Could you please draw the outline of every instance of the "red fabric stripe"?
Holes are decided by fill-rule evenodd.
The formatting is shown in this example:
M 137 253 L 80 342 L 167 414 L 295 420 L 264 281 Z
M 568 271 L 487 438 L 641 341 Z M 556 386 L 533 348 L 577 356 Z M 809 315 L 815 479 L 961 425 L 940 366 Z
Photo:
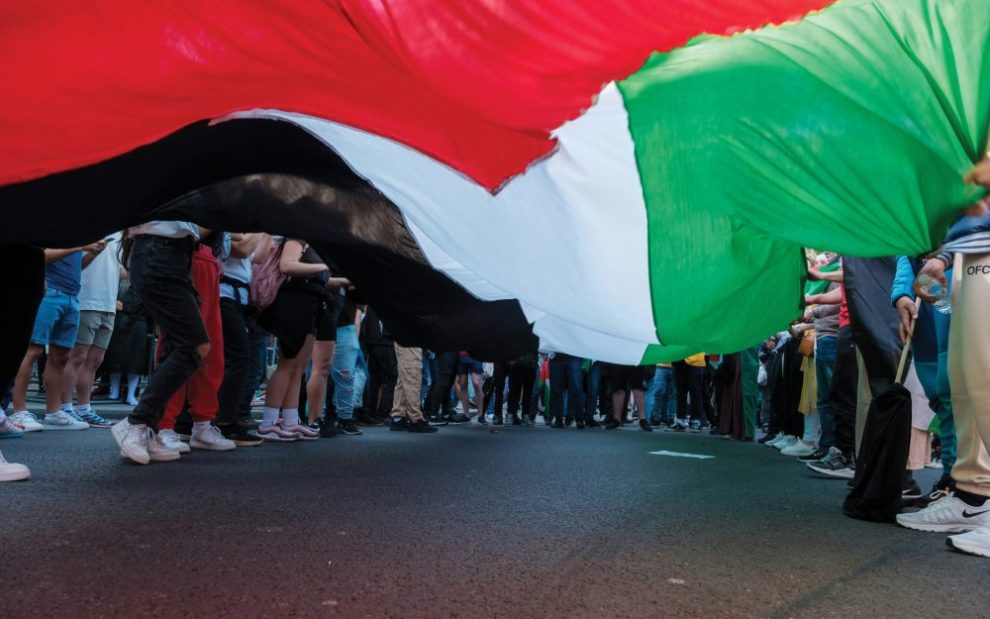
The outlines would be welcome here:
M 627 76 L 639 66 L 650 51 L 674 48 L 700 32 L 723 33 L 747 26 L 797 17 L 828 4 L 832 0 L 541 0 L 534 2 L 519 0 L 296 0 L 277 2 L 226 0 L 127 2 L 120 0 L 49 0 L 45 2 L 9 2 L 0 7 L 0 57 L 4 58 L 4 97 L 0 98 L 0 184 L 23 181 L 106 159 L 155 140 L 191 122 L 244 109 L 271 107 L 324 117 L 401 141 L 446 163 L 491 188 L 553 148 L 548 132 L 580 114 L 605 82 Z

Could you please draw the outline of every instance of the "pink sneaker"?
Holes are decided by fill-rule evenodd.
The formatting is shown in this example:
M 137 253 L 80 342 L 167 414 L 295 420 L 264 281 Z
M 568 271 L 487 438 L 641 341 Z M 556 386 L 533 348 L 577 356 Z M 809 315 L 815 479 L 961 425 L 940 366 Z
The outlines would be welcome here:
M 298 424 L 293 424 L 295 425 L 283 426 L 283 430 L 293 433 L 301 440 L 317 440 L 319 437 L 319 432 L 304 425 Z
M 256 431 L 258 435 L 267 441 L 278 442 L 292 442 L 299 439 L 299 435 L 288 431 L 277 425 L 260 425 Z

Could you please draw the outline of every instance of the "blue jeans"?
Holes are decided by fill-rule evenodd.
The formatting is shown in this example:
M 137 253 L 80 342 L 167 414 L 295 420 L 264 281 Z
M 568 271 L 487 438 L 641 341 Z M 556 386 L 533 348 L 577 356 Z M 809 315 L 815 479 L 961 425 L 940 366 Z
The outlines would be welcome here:
M 821 430 L 820 447 L 826 449 L 835 446 L 835 421 L 829 397 L 834 370 L 836 364 L 838 336 L 827 335 L 818 338 L 816 343 L 815 358 L 816 373 L 818 385 L 818 396 L 817 403 Z
M 583 385 L 582 362 L 581 358 L 562 353 L 556 353 L 549 363 L 550 381 L 550 409 L 552 416 L 563 419 L 565 410 L 565 390 L 566 392 L 566 416 L 576 421 L 584 419 Z
M 671 420 L 676 417 L 676 388 L 672 368 L 664 367 L 657 367 L 656 372 L 646 395 L 647 420 Z
M 355 371 L 358 363 L 359 345 L 355 326 L 350 325 L 337 328 L 337 341 L 331 368 L 331 374 L 334 384 L 334 401 L 337 417 L 341 420 L 348 420 L 353 418 L 353 414 L 355 399 Z

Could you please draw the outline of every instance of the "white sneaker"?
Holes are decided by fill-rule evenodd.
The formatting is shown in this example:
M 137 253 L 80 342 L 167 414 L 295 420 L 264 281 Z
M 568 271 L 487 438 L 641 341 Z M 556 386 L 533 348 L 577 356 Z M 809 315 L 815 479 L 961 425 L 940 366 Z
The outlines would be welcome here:
M 131 424 L 127 419 L 123 419 L 111 428 L 111 432 L 120 450 L 121 456 L 129 459 L 138 464 L 147 464 L 151 461 L 148 449 L 153 433 L 146 424 Z
M 41 424 L 46 430 L 85 430 L 89 428 L 89 424 L 78 420 L 65 411 L 60 411 L 53 413 L 47 413 L 43 418 Z
M 8 416 L 9 419 L 22 427 L 24 433 L 43 431 L 45 426 L 38 422 L 37 417 L 32 413 L 28 411 L 22 411 Z
M 179 460 L 181 456 L 180 452 L 176 451 L 164 443 L 158 434 L 153 433 L 149 439 L 147 445 L 147 450 L 150 461 L 157 462 L 163 462 Z
M 157 434 L 159 442 L 167 449 L 180 454 L 189 453 L 191 450 L 190 446 L 181 440 L 181 439 L 175 431 L 171 429 L 167 429 L 165 430 L 160 430 Z
M 228 451 L 236 449 L 236 443 L 233 441 L 224 437 L 218 428 L 211 424 L 203 428 L 196 428 L 194 425 L 189 445 L 194 448 L 207 450 L 220 451 Z
M 769 445 L 777 449 L 780 449 L 779 445 L 782 443 L 786 443 L 791 437 L 785 434 L 778 434 L 776 438 L 771 441 L 767 441 L 767 445 Z
M 318 440 L 319 436 L 319 432 L 301 424 L 293 424 L 295 425 L 283 426 L 283 429 L 294 434 L 301 440 Z
M 990 527 L 983 527 L 963 534 L 951 536 L 945 540 L 948 546 L 958 551 L 983 557 L 990 558 Z
M 30 471 L 26 465 L 7 462 L 4 457 L 0 453 L 0 482 L 13 481 L 20 481 L 30 479 Z
M 774 448 L 781 450 L 794 445 L 800 441 L 797 437 L 788 435 L 784 437 L 779 441 L 774 443 Z
M 917 512 L 900 514 L 896 516 L 897 523 L 904 527 L 916 530 L 929 532 L 960 533 L 983 527 L 990 526 L 990 499 L 986 500 L 982 506 L 978 507 L 971 506 L 951 494 L 930 504 L 925 508 Z
M 813 443 L 802 440 L 795 442 L 787 447 L 781 449 L 780 454 L 787 456 L 805 456 L 813 454 L 817 450 L 817 446 Z
M 292 442 L 298 440 L 299 437 L 295 433 L 289 432 L 277 425 L 260 425 L 255 432 L 266 441 L 281 442 Z

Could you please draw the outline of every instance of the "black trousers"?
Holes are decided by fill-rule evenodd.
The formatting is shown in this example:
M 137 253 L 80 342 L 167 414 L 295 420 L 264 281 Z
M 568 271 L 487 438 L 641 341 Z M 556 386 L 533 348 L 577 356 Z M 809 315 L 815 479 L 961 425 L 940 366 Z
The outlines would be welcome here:
M 245 408 L 244 396 L 249 375 L 252 369 L 253 362 L 245 315 L 248 307 L 231 298 L 221 298 L 220 303 L 224 348 L 224 375 L 218 394 L 219 407 L 216 422 L 221 425 L 232 424 L 250 415 L 250 400 Z
M 677 391 L 677 412 L 681 419 L 702 420 L 704 416 L 705 406 L 704 402 L 705 396 L 704 382 L 705 378 L 705 368 L 692 366 L 682 361 L 672 363 L 672 369 Z M 688 404 L 688 398 L 690 394 L 690 410 Z
M 394 345 L 376 345 L 368 347 L 368 369 L 369 373 L 368 388 L 370 399 L 365 400 L 369 405 L 365 407 L 378 417 L 382 418 L 390 416 L 393 405 L 395 388 L 398 375 L 397 362 Z
M 494 407 L 493 412 L 496 417 L 501 417 L 503 414 L 503 406 L 505 402 L 505 389 L 508 378 L 509 370 L 509 362 L 495 362 L 492 380 L 492 392 L 490 397 L 494 400 Z M 489 403 L 485 402 L 486 411 Z
M 45 290 L 44 270 L 45 266 L 43 249 L 28 245 L 18 244 L 0 246 L 0 262 L 3 266 L 6 282 L 4 309 L 5 318 L 0 321 L 0 342 L 4 343 L 0 349 L 0 388 L 6 390 L 15 377 L 29 345 L 37 310 Z
M 139 234 L 135 239 L 129 263 L 129 275 L 131 283 L 141 298 L 147 313 L 160 328 L 165 342 L 163 354 L 158 368 L 153 372 L 137 406 L 129 416 L 131 423 L 147 425 L 156 429 L 168 401 L 187 381 L 202 362 L 196 347 L 210 342 L 198 308 L 198 296 L 193 287 L 190 274 L 192 255 L 195 244 L 192 238 L 174 239 Z
M 835 446 L 847 457 L 852 457 L 855 450 L 855 427 L 858 386 L 858 367 L 856 355 L 856 348 L 851 326 L 847 325 L 839 329 L 836 360 L 830 391 L 828 395 L 833 414 L 835 427 Z
M 430 387 L 426 402 L 425 415 L 429 417 L 437 417 L 441 411 L 444 416 L 450 415 L 454 411 L 450 395 L 455 380 L 459 356 L 458 353 L 439 353 L 437 357 L 437 372 Z
M 533 389 L 536 378 L 536 368 L 522 365 L 510 365 L 508 371 L 508 380 L 509 390 L 507 402 L 507 414 L 513 415 L 519 412 L 521 406 L 523 415 L 533 418 Z

